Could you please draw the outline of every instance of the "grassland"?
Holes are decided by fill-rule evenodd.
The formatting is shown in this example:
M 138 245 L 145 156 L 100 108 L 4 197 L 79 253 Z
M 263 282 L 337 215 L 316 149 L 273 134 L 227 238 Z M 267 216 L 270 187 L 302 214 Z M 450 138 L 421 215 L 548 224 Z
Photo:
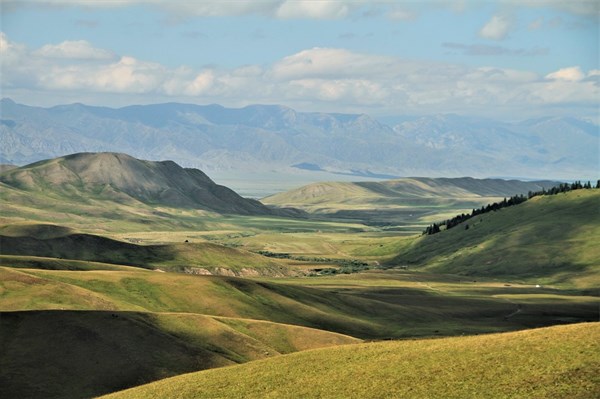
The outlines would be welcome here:
M 138 270 L 116 271 L 66 271 L 0 268 L 0 311 L 52 309 L 166 312 L 184 312 L 217 316 L 258 319 L 322 329 L 366 339 L 374 339 L 467 334 L 511 330 L 572 322 L 596 320 L 598 299 L 592 291 L 567 291 L 510 283 L 506 281 L 473 281 L 454 277 L 414 272 L 376 271 L 361 274 L 330 277 L 277 279 L 269 281 L 217 276 L 199 276 Z
M 372 343 L 303 352 L 242 365 L 184 375 L 107 396 L 112 399 L 130 399 L 156 397 L 167 398 L 297 398 L 302 397 L 325 398 L 390 398 L 394 397 L 429 398 L 594 398 L 600 394 L 600 324 L 592 323 L 493 335 L 429 340 Z
M 446 179 L 416 178 L 406 178 L 379 182 L 331 182 L 310 184 L 299 188 L 267 197 L 262 200 L 265 204 L 283 207 L 292 207 L 304 210 L 315 216 L 344 220 L 359 221 L 368 225 L 377 226 L 403 234 L 419 234 L 432 220 L 445 219 L 497 201 L 516 194 L 539 190 L 543 187 L 553 187 L 554 183 L 548 181 L 531 183 L 493 179 L 481 180 L 469 178 Z
M 262 321 L 205 316 L 196 314 L 83 311 L 34 311 L 0 313 L 0 321 L 3 333 L 0 338 L 0 396 L 4 398 L 78 398 L 95 396 L 182 373 L 235 364 L 308 349 L 359 342 L 359 340 L 343 335 L 301 327 Z
M 447 231 L 430 236 L 423 236 L 402 249 L 399 255 L 390 261 L 388 265 L 406 265 L 423 268 L 431 272 L 493 277 L 518 276 L 521 281 L 535 282 L 539 284 L 557 284 L 565 287 L 596 288 L 600 287 L 600 248 L 597 244 L 600 240 L 600 190 L 577 190 L 557 195 L 536 197 L 520 205 L 485 214 Z M 469 229 L 465 229 L 465 224 L 469 224 Z
M 376 197 L 352 197 L 323 218 L 221 215 L 203 210 L 148 205 L 138 201 L 108 201 L 98 196 L 20 190 L 3 186 L 0 192 L 0 247 L 0 397 L 90 397 L 182 373 L 224 366 L 222 385 L 229 385 L 229 365 L 248 362 L 264 381 L 256 388 L 240 368 L 240 391 L 228 391 L 214 380 L 206 380 L 206 397 L 259 396 L 258 391 L 281 397 L 313 396 L 352 397 L 341 385 L 356 388 L 358 393 L 383 389 L 380 377 L 395 382 L 381 391 L 392 396 L 433 397 L 419 388 L 417 375 L 395 353 L 408 355 L 407 359 L 418 359 L 417 352 L 426 353 L 419 365 L 435 377 L 440 397 L 481 397 L 472 393 L 481 388 L 472 376 L 462 386 L 455 377 L 479 357 L 502 367 L 523 360 L 512 353 L 509 340 L 495 349 L 510 353 L 505 357 L 485 351 L 462 358 L 450 348 L 492 348 L 505 339 L 477 337 L 445 341 L 432 340 L 352 346 L 363 358 L 352 351 L 310 352 L 305 356 L 272 364 L 261 359 L 302 350 L 359 341 L 442 337 L 501 332 L 598 320 L 599 254 L 598 190 L 584 190 L 548 198 L 544 197 L 473 220 L 468 231 L 460 227 L 430 237 L 408 236 L 442 215 L 453 216 L 457 207 L 471 207 L 495 195 L 494 191 L 470 196 L 459 190 L 455 199 L 415 197 L 400 205 L 377 203 Z M 560 388 L 544 388 L 539 396 L 588 394 L 568 386 L 569 381 L 598 389 L 580 369 L 553 369 L 547 365 L 538 370 L 529 362 L 533 378 L 522 380 L 526 370 L 520 366 L 505 379 L 498 379 L 500 390 L 491 390 L 490 397 L 511 396 L 509 376 L 519 383 L 515 396 L 523 396 L 558 372 Z M 302 277 L 302 272 L 331 267 L 356 259 L 374 269 L 351 275 Z M 316 368 L 331 385 L 315 381 L 315 374 L 304 369 L 334 361 L 340 364 L 327 371 Z M 280 389 L 272 385 L 281 377 L 273 372 L 288 367 L 291 373 Z M 371 218 L 373 212 L 391 225 L 361 223 L 361 218 Z M 181 395 L 191 395 L 192 384 L 181 379 Z M 452 357 L 463 366 L 440 367 Z M 526 343 L 536 350 L 544 346 L 520 336 Z M 428 351 L 428 345 L 437 342 L 443 349 Z M 379 366 L 383 373 L 378 377 L 369 362 Z M 168 394 L 179 389 L 166 380 Z M 573 364 L 588 365 L 582 354 Z M 282 257 L 259 256 L 263 250 Z M 441 376 L 452 382 L 444 389 Z M 298 371 L 291 366 L 295 359 L 300 362 Z M 347 383 L 347 375 L 354 375 L 355 383 Z M 398 375 L 406 378 L 407 384 L 401 384 Z M 412 396 L 405 386 L 416 388 Z M 589 334 L 599 335 L 596 326 Z M 570 342 L 564 350 L 574 350 Z

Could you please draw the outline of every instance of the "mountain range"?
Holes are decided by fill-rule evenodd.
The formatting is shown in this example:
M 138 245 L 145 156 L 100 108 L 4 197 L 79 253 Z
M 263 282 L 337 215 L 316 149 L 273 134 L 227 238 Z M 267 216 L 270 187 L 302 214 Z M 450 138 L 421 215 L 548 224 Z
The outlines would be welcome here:
M 238 109 L 225 108 L 219 105 L 198 105 L 173 103 L 150 105 L 135 105 L 117 109 L 76 104 L 43 108 L 18 104 L 8 98 L 1 101 L 0 143 L 0 163 L 20 165 L 77 152 L 124 152 L 143 159 L 171 159 L 184 166 L 199 168 L 207 172 L 256 173 L 267 171 L 280 173 L 282 181 L 289 172 L 313 174 L 325 172 L 366 177 L 420 176 L 441 177 L 510 177 L 569 179 L 594 179 L 599 165 L 599 126 L 574 118 L 551 117 L 515 123 L 510 123 L 452 115 L 437 115 L 406 119 L 395 125 L 386 125 L 367 115 L 298 112 L 290 108 L 274 105 L 253 105 Z

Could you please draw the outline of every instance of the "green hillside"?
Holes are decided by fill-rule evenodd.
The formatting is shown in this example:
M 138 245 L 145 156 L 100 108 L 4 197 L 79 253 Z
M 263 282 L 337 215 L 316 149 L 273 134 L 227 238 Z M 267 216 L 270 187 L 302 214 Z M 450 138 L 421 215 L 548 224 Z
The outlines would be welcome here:
M 600 323 L 589 323 L 493 335 L 427 340 L 372 343 L 309 351 L 241 365 L 179 376 L 107 396 L 113 399 L 180 398 L 301 398 L 490 398 L 596 398 L 600 393 Z
M 586 292 L 568 292 L 503 282 L 475 282 L 451 276 L 429 275 L 422 273 L 388 271 L 324 278 L 294 278 L 269 281 L 220 276 L 199 276 L 176 273 L 163 273 L 133 269 L 118 271 L 103 270 L 77 271 L 20 269 L 0 267 L 0 311 L 52 309 L 165 312 L 181 312 L 230 317 L 266 320 L 327 330 L 365 339 L 374 339 L 463 334 L 504 331 L 573 322 L 594 320 L 597 316 L 597 298 Z
M 545 284 L 559 284 L 592 288 L 600 286 L 600 190 L 594 189 L 573 191 L 556 195 L 535 197 L 525 203 L 475 217 L 452 229 L 430 236 L 423 236 L 404 248 L 398 256 L 389 262 L 388 266 L 403 265 L 421 268 L 432 272 L 493 277 L 508 277 Z
M 125 154 L 113 153 L 80 153 L 38 162 L 18 168 L 0 172 L 0 182 L 7 186 L 16 190 L 37 192 L 44 191 L 48 195 L 86 202 L 92 199 L 96 199 L 132 205 L 139 202 L 146 204 L 179 208 L 192 208 L 224 213 L 252 215 L 269 215 L 274 213 L 258 201 L 245 199 L 226 187 L 218 185 L 201 171 L 196 169 L 184 169 L 172 161 L 153 162 L 140 160 Z
M 247 251 L 230 248 L 207 242 L 152 245 L 139 245 L 96 235 L 79 233 L 72 229 L 57 225 L 26 223 L 0 226 L 0 248 L 2 248 L 1 263 L 10 264 L 9 259 L 16 260 L 14 266 L 31 267 L 49 269 L 65 268 L 70 270 L 90 267 L 75 263 L 58 262 L 50 260 L 75 260 L 106 264 L 135 266 L 150 269 L 157 269 L 202 274 L 220 274 L 283 275 L 291 273 L 289 268 L 271 259 Z
M 385 225 L 396 224 L 404 227 L 402 231 L 416 233 L 424 223 L 468 210 L 517 194 L 526 194 L 530 191 L 535 191 L 554 186 L 556 182 L 547 181 L 525 182 L 514 180 L 488 179 L 466 178 L 408 178 L 376 182 L 364 182 L 348 183 L 344 182 L 316 183 L 286 192 L 273 195 L 261 200 L 265 204 L 282 207 L 292 207 L 304 210 L 316 215 L 345 219 L 359 220 L 372 225 Z M 411 229 L 411 225 L 417 225 L 417 229 Z
M 178 313 L 155 313 L 67 311 L 0 312 L 1 332 L 0 345 L 0 398 L 83 398 L 100 395 L 182 373 L 230 365 L 308 349 L 359 342 L 359 340 L 343 335 L 301 327 L 247 319 L 243 320 Z

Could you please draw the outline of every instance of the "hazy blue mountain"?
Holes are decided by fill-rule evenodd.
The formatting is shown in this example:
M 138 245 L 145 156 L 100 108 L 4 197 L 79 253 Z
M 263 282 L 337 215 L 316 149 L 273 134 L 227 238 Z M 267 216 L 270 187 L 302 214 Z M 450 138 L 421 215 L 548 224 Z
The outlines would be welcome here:
M 200 168 L 208 172 L 289 171 L 296 165 L 311 165 L 312 170 L 302 169 L 302 173 L 320 173 L 324 171 L 362 176 L 503 176 L 569 178 L 594 178 L 598 171 L 600 134 L 596 125 L 574 118 L 546 118 L 516 123 L 508 123 L 451 115 L 437 115 L 406 119 L 392 128 L 366 115 L 307 113 L 276 105 L 254 105 L 234 110 L 213 104 L 204 106 L 173 103 L 141 106 L 137 105 L 117 109 L 73 104 L 45 108 L 22 105 L 4 98 L 1 103 L 0 144 L 0 163 L 21 164 L 77 152 L 119 151 L 146 159 L 171 159 L 185 166 Z

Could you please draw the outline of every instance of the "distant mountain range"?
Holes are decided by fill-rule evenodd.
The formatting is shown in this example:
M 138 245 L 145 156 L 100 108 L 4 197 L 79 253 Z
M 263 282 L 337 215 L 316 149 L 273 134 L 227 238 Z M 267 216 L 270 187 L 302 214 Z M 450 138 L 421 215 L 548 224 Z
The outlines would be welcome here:
M 43 108 L 18 104 L 9 99 L 2 99 L 1 104 L 0 141 L 0 163 L 18 165 L 78 152 L 114 151 L 127 153 L 142 159 L 171 159 L 185 166 L 200 168 L 208 172 L 217 171 L 248 172 L 301 170 L 305 173 L 319 173 L 323 171 L 367 177 L 418 176 L 474 177 L 511 176 L 534 178 L 593 179 L 599 170 L 599 126 L 579 119 L 554 117 L 510 123 L 451 115 L 427 116 L 404 121 L 394 126 L 385 125 L 366 115 L 357 115 L 298 112 L 286 107 L 273 105 L 254 105 L 232 110 L 215 104 L 204 106 L 174 103 L 126 107 L 117 109 L 74 104 Z
M 84 202 L 95 199 L 131 205 L 139 202 L 154 206 L 201 209 L 219 213 L 249 215 L 261 215 L 292 214 L 297 216 L 302 213 L 289 210 L 274 210 L 255 200 L 243 198 L 229 188 L 216 184 L 200 170 L 181 167 L 172 161 L 153 162 L 140 160 L 122 153 L 78 153 L 7 170 L 0 173 L 0 186 L 22 192 L 42 192 L 55 198 L 79 199 Z

